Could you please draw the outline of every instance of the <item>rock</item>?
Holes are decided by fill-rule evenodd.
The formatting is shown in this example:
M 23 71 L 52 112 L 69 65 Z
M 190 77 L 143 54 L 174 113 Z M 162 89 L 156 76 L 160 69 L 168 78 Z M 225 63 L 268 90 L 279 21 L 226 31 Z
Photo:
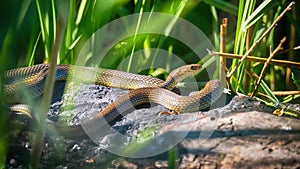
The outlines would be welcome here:
M 109 133 L 96 140 L 63 140 L 60 144 L 48 138 L 45 145 L 41 162 L 41 166 L 53 168 L 90 167 L 96 168 L 100 166 L 112 168 L 124 167 L 137 168 L 167 168 L 169 155 L 175 152 L 175 163 L 178 168 L 300 168 L 300 126 L 299 119 L 287 117 L 280 117 L 272 114 L 273 109 L 254 99 L 244 96 L 235 96 L 227 106 L 215 107 L 211 110 L 191 113 L 173 114 L 158 114 L 166 110 L 163 106 L 153 105 L 149 108 L 138 109 L 128 114 L 115 123 Z M 62 117 L 68 119 L 70 125 L 79 124 L 83 121 L 92 117 L 99 112 L 115 99 L 126 91 L 118 89 L 113 89 L 96 85 L 80 85 L 74 89 L 80 93 L 64 94 L 62 101 L 53 102 L 48 115 L 50 119 L 56 121 Z M 54 153 L 63 151 L 67 153 Z M 63 103 L 65 108 L 60 108 Z M 59 151 L 56 147 L 62 147 Z

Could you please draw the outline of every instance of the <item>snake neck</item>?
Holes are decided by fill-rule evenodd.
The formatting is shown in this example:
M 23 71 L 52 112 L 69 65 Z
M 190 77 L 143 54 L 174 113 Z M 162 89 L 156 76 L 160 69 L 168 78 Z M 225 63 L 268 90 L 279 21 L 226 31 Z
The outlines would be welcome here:
M 176 78 L 175 78 L 171 75 L 169 75 L 164 83 L 161 84 L 161 86 L 157 86 L 163 88 L 170 90 L 172 90 L 178 82 L 177 82 Z

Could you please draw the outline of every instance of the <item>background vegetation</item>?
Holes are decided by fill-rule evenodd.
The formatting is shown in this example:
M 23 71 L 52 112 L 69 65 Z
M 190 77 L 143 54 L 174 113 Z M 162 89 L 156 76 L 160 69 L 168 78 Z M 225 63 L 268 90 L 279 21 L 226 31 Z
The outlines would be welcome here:
M 215 47 L 214 51 L 219 51 L 220 25 L 224 17 L 228 18 L 226 45 L 225 52 L 243 55 L 249 47 L 256 42 L 291 1 L 287 0 L 244 0 L 236 1 L 216 0 L 212 1 L 208 0 L 179 0 L 112 0 L 108 1 L 94 0 L 90 1 L 84 0 L 57 1 L 53 0 L 44 1 L 40 0 L 12 0 L 1 2 L 0 10 L 1 14 L 0 39 L 1 46 L 0 51 L 0 72 L 2 77 L 5 70 L 18 67 L 22 67 L 49 62 L 60 16 L 65 23 L 65 28 L 63 32 L 63 38 L 57 63 L 74 64 L 83 46 L 92 34 L 107 23 L 123 16 L 135 13 L 148 12 L 160 12 L 182 17 L 195 25 L 207 35 Z M 300 40 L 299 9 L 300 4 L 296 2 L 291 11 L 287 12 L 274 29 L 262 40 L 251 54 L 252 56 L 268 58 L 270 54 L 278 45 L 281 39 L 286 36 L 287 40 L 283 45 L 284 50 L 276 54 L 275 58 L 278 59 L 299 62 L 299 50 L 295 49 L 299 44 Z M 132 51 L 148 48 L 160 48 L 178 55 L 187 63 L 203 63 L 209 60 L 209 55 L 200 62 L 193 52 L 183 44 L 173 39 L 159 35 L 148 34 L 130 38 L 118 43 L 110 52 L 110 56 L 101 67 L 114 68 L 125 58 L 131 56 Z M 288 90 L 295 91 L 299 90 L 295 84 L 300 81 L 299 72 L 295 69 L 291 69 L 276 65 L 269 65 L 266 70 L 256 96 L 268 101 L 283 101 L 296 102 L 300 95 L 293 95 L 275 96 L 271 91 L 277 91 Z M 254 90 L 254 84 L 263 67 L 262 63 L 244 61 L 231 78 L 230 82 L 234 91 L 249 94 Z M 7 112 L 4 105 L 0 110 L 1 133 L 7 133 Z M 0 150 L 1 164 L 5 164 L 5 156 L 7 149 L 7 142 L 6 137 L 0 137 Z M 238 60 L 227 59 L 227 68 L 231 70 L 237 64 Z M 160 75 L 153 70 L 148 70 L 145 74 Z M 1 103 L 6 103 L 2 93 L 0 99 Z M 1 89 L 3 89 L 3 78 L 1 78 Z

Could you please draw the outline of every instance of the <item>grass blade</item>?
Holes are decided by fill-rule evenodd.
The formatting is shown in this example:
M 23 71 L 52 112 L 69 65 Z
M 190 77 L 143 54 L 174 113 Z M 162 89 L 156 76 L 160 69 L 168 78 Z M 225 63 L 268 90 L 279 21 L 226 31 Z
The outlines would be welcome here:
M 238 12 L 238 10 L 237 6 L 234 5 L 234 4 L 227 2 L 223 0 L 203 0 L 203 2 L 211 6 L 213 6 L 221 10 L 229 13 L 236 16 Z

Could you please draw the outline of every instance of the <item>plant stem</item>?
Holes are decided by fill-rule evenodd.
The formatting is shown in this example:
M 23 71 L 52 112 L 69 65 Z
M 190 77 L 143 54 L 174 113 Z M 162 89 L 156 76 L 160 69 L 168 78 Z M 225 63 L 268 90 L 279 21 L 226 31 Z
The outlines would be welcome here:
M 250 48 L 243 56 L 232 70 L 227 76 L 228 79 L 230 79 L 233 74 L 237 69 L 239 66 L 247 57 L 254 49 L 262 40 L 272 29 L 273 28 L 276 26 L 277 26 L 277 24 L 281 19 L 286 12 L 290 10 L 291 10 L 291 8 L 295 3 L 293 0 L 285 9 L 275 20 L 270 26 L 262 35 Z
M 256 83 L 254 90 L 251 95 L 252 98 L 253 96 L 256 92 L 260 83 L 265 72 L 267 67 L 269 64 L 271 60 L 275 55 L 278 51 L 282 50 L 282 46 L 285 41 L 286 41 L 286 37 L 284 37 L 280 42 L 279 44 L 274 51 L 275 52 L 271 52 L 271 53 L 267 60 L 264 64 L 263 69 L 262 67 L 261 73 L 257 82 Z
M 281 66 L 293 68 L 300 69 L 300 63 L 298 62 L 296 62 L 284 60 L 271 59 L 270 62 L 270 64 Z M 221 56 L 229 58 L 241 59 L 244 56 L 240 55 L 239 55 L 227 53 L 213 52 L 209 51 L 209 54 L 217 56 Z M 244 60 L 248 60 L 250 61 L 263 63 L 267 61 L 267 59 L 266 58 L 262 58 L 254 56 L 246 56 L 248 57 Z
M 37 131 L 34 138 L 33 147 L 31 154 L 32 156 L 31 163 L 31 167 L 34 168 L 38 168 L 39 160 L 40 162 L 40 157 L 42 150 L 45 132 L 46 126 L 47 111 L 50 105 L 53 91 L 56 72 L 57 57 L 62 41 L 64 26 L 61 16 L 58 20 L 56 35 L 56 39 L 54 40 L 54 44 L 52 49 L 50 61 L 50 66 L 48 75 L 46 79 L 45 85 L 45 89 L 44 94 L 42 98 L 41 105 L 39 108 L 38 123 Z

